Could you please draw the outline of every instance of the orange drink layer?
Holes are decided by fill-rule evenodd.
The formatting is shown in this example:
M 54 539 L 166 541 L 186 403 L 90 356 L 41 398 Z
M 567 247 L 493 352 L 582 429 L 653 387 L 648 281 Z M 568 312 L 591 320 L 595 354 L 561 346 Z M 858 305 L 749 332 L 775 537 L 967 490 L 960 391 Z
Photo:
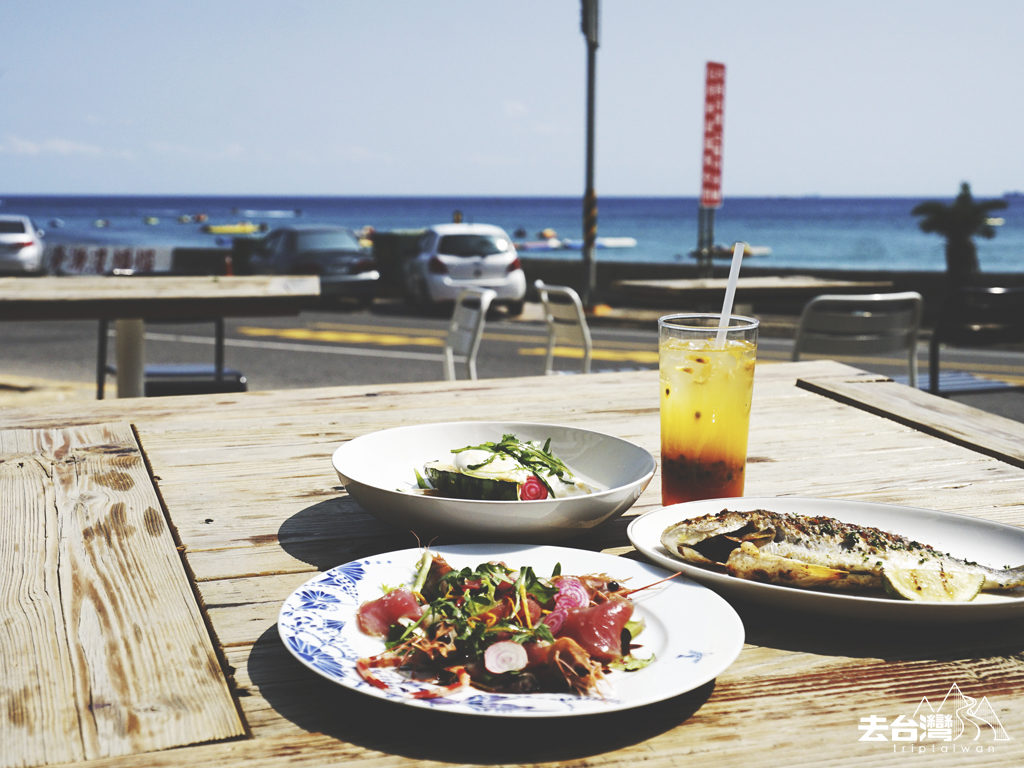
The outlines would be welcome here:
M 691 330 L 676 331 L 662 329 L 659 348 L 660 386 L 662 503 L 666 505 L 698 499 L 742 496 L 743 490 L 756 352 L 757 321 L 733 316 L 731 322 L 740 323 L 734 332 L 731 327 L 721 345 L 716 337 L 716 328 L 699 325 L 695 318 L 713 318 L 717 327 L 718 315 L 710 316 L 690 316 L 676 322 L 694 324 Z

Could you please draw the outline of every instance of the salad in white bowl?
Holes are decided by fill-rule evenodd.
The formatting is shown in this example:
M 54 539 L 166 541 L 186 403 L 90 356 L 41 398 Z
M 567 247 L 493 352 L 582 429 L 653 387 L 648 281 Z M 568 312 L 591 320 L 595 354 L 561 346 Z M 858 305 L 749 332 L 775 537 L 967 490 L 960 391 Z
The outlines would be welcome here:
M 550 437 L 542 444 L 538 441 L 523 441 L 513 434 L 504 434 L 501 439 L 452 449 L 447 459 L 430 461 L 423 466 L 423 472 L 416 475 L 418 488 L 445 497 L 468 499 L 513 501 L 517 500 L 530 501 L 587 494 L 598 492 L 602 488 L 597 482 L 585 478 L 552 453 Z
M 650 452 L 622 438 L 568 426 L 523 422 L 448 422 L 393 428 L 357 437 L 336 448 L 332 462 L 346 490 L 360 506 L 384 521 L 427 540 L 432 534 L 451 533 L 492 540 L 544 541 L 568 538 L 602 524 L 627 510 L 646 488 L 656 468 Z

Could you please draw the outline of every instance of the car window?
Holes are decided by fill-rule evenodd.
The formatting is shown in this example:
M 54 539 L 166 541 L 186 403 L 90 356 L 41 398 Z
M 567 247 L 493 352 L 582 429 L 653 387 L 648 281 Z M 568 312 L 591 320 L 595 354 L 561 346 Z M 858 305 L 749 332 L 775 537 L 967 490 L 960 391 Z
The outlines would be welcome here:
M 503 252 L 509 250 L 509 243 L 507 239 L 501 236 L 473 234 L 443 235 L 438 246 L 438 253 L 454 256 L 483 256 Z
M 5 234 L 20 233 L 24 233 L 26 230 L 24 223 L 17 220 L 0 220 L 0 233 Z
M 262 242 L 259 244 L 258 253 L 264 257 L 270 256 L 274 251 L 280 239 L 279 233 L 271 233 L 263 238 Z
M 347 250 L 360 250 L 360 245 L 353 233 L 343 230 L 325 231 L 303 232 L 298 235 L 298 251 Z

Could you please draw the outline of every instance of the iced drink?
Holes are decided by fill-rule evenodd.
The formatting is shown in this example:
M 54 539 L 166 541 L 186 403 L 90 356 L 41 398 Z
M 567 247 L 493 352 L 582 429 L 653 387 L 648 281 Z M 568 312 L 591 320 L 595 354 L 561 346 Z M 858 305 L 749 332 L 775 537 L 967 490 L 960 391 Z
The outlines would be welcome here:
M 743 495 L 758 320 L 732 315 L 723 341 L 717 340 L 719 315 L 668 315 L 659 320 L 662 503 L 666 505 L 698 499 L 739 496 Z

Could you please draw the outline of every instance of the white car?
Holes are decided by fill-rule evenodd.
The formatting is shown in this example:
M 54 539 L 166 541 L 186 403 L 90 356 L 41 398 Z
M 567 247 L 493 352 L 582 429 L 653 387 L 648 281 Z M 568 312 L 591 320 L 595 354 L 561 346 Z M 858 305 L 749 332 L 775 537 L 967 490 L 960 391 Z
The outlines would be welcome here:
M 417 255 L 404 263 L 403 274 L 405 296 L 416 306 L 425 307 L 440 303 L 449 303 L 455 300 L 463 288 L 470 286 L 493 289 L 496 293 L 495 302 L 507 307 L 511 315 L 520 315 L 523 309 L 527 286 L 522 264 L 510 237 L 501 227 L 484 224 L 453 223 L 433 226 L 427 229 L 419 242 Z
M 9 274 L 36 275 L 45 273 L 43 232 L 36 228 L 29 217 L 21 215 L 0 215 L 0 273 Z

